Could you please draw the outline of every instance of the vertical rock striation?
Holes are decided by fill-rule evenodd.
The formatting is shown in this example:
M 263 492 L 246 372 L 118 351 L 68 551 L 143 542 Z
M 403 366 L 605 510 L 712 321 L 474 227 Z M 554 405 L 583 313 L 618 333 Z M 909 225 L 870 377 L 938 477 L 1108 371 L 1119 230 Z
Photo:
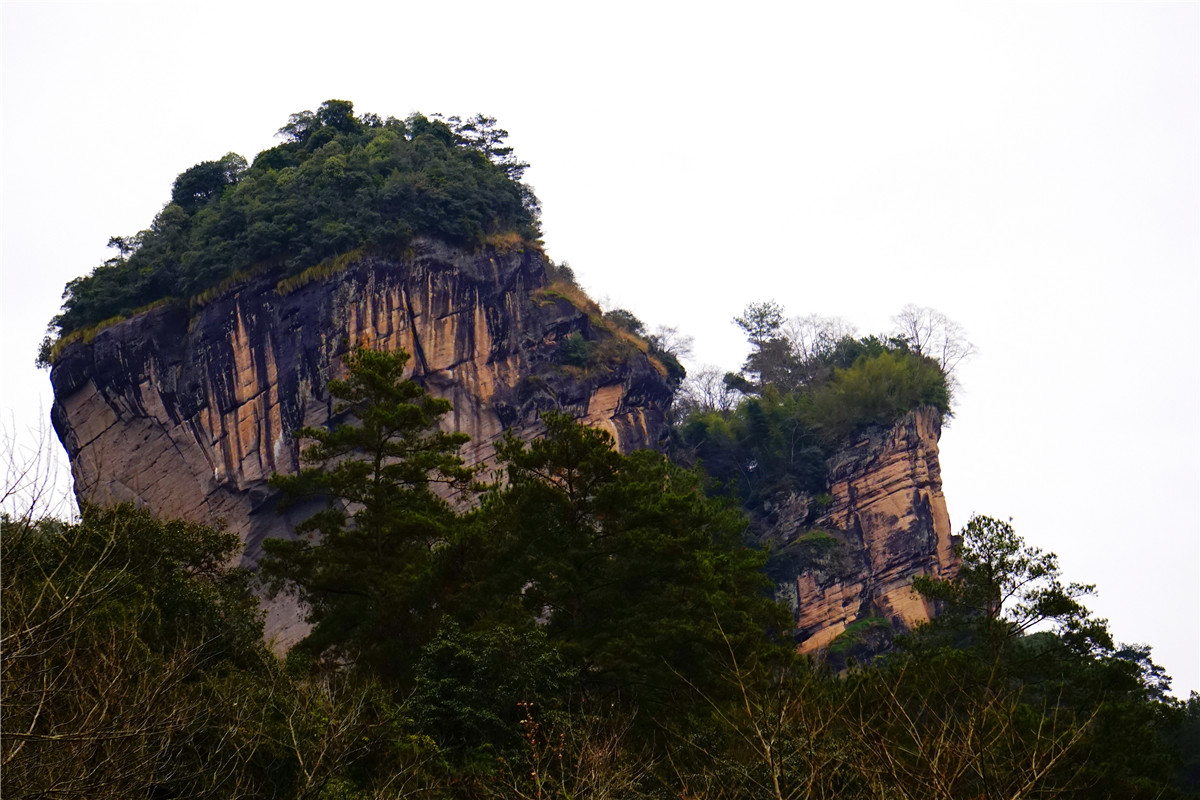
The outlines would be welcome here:
M 923 408 L 909 413 L 891 429 L 873 428 L 858 436 L 828 460 L 830 494 L 814 510 L 815 498 L 795 497 L 777 509 L 766 522 L 767 535 L 776 545 L 770 568 L 782 596 L 795 613 L 797 641 L 802 652 L 814 652 L 828 647 L 858 621 L 860 630 L 874 622 L 885 630 L 904 630 L 929 619 L 934 610 L 910 589 L 913 577 L 922 574 L 949 578 L 958 566 L 952 548 L 951 527 L 942 491 L 938 457 L 941 417 L 935 409 Z
M 506 429 L 528 439 L 540 433 L 539 411 L 556 408 L 613 434 L 621 451 L 661 445 L 672 391 L 659 364 L 599 322 L 594 309 L 581 308 L 547 283 L 547 261 L 538 250 L 470 253 L 420 239 L 405 257 L 347 256 L 309 282 L 266 275 L 248 278 L 194 308 L 165 305 L 103 329 L 90 341 L 69 345 L 55 362 L 53 424 L 68 453 L 79 500 L 105 504 L 129 501 L 166 516 L 227 525 L 245 540 L 244 564 L 255 566 L 265 537 L 293 535 L 294 525 L 314 509 L 300 505 L 281 515 L 267 480 L 273 472 L 294 473 L 299 467 L 299 444 L 291 433 L 300 427 L 337 424 L 327 382 L 342 375 L 341 357 L 353 342 L 410 352 L 413 378 L 454 405 L 443 426 L 470 435 L 465 461 L 486 466 Z M 754 529 L 772 545 L 771 575 L 795 614 L 797 640 L 802 651 L 826 650 L 865 625 L 900 631 L 928 618 L 932 610 L 909 589 L 915 574 L 950 575 L 956 567 L 938 463 L 939 413 L 920 408 L 889 429 L 871 428 L 827 461 L 829 495 L 789 497 L 757 517 Z M 268 631 L 285 644 L 301 636 L 300 611 L 282 601 L 269 609 Z M 558 346 L 574 333 L 594 343 L 595 360 L 585 368 L 565 365 Z
M 309 509 L 297 508 L 288 517 L 276 514 L 276 496 L 266 483 L 272 472 L 295 473 L 299 462 L 298 427 L 336 423 L 326 383 L 342 374 L 341 356 L 352 343 L 365 342 L 386 350 L 407 349 L 414 378 L 454 406 L 443 425 L 472 437 L 463 454 L 468 463 L 486 464 L 505 429 L 527 438 L 539 433 L 538 411 L 553 408 L 567 411 L 588 424 L 609 429 L 622 451 L 659 445 L 672 390 L 655 364 L 632 344 L 619 339 L 565 297 L 547 290 L 547 262 L 539 250 L 470 253 L 420 239 L 405 258 L 346 257 L 333 273 L 308 282 L 277 282 L 277 276 L 250 278 L 190 311 L 181 305 L 160 307 L 99 331 L 90 342 L 69 345 L 53 365 L 53 425 L 68 454 L 79 500 L 105 504 L 130 501 L 160 514 L 210 523 L 222 521 L 245 540 L 245 564 L 256 564 L 265 536 L 287 536 Z M 585 369 L 561 366 L 557 346 L 573 332 L 607 347 L 608 358 Z

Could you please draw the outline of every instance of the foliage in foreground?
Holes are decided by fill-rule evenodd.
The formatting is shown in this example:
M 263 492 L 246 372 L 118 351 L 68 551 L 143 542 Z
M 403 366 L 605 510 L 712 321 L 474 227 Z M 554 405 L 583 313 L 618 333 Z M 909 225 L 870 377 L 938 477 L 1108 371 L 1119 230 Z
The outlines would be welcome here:
M 1162 695 L 1163 680 L 1140 650 L 1113 647 L 1082 605 L 1049 601 L 1077 594 L 1051 563 L 994 520 L 975 519 L 964 532 L 964 561 L 995 566 L 925 590 L 961 607 L 921 631 L 890 657 L 837 675 L 814 663 L 761 648 L 744 649 L 718 625 L 713 657 L 718 681 L 684 680 L 671 705 L 639 706 L 620 696 L 588 699 L 572 656 L 544 626 L 473 625 L 447 619 L 415 665 L 409 689 L 355 661 L 331 663 L 299 653 L 283 663 L 265 651 L 244 574 L 221 565 L 230 552 L 229 535 L 185 523 L 160 523 L 128 505 L 105 511 L 86 509 L 80 523 L 4 521 L 3 692 L 3 792 L 5 797 L 192 797 L 361 798 L 448 797 L 977 798 L 982 797 L 1181 798 L 1198 796 L 1194 744 L 1200 736 L 1200 697 L 1183 704 Z M 1019 583 L 1026 587 L 981 615 L 973 598 L 993 598 Z M 1031 634 L 1021 629 L 1033 607 L 1050 629 Z M 1078 639 L 1081 619 L 1091 634 Z
M 430 491 L 430 480 L 463 481 L 456 440 L 434 429 L 445 408 L 403 377 L 404 356 L 354 351 L 348 379 L 332 388 L 358 423 L 311 433 L 310 468 L 283 486 L 296 495 L 317 492 L 331 502 L 311 523 L 325 538 L 273 550 L 273 575 L 314 603 L 315 636 L 283 662 L 266 651 L 246 574 L 227 565 L 238 544 L 232 535 L 187 523 L 158 521 L 132 506 L 85 510 L 79 523 L 3 519 L 2 788 L 5 797 L 556 798 L 1177 798 L 1196 797 L 1200 701 L 1174 702 L 1145 648 L 1118 646 L 1082 603 L 1092 588 L 1062 580 L 1054 556 L 1027 546 L 1005 522 L 975 517 L 963 532 L 961 575 L 951 582 L 919 581 L 916 587 L 947 610 L 890 655 L 838 675 L 771 642 L 777 614 L 761 595 L 760 555 L 738 545 L 739 516 L 725 503 L 705 496 L 702 478 L 651 453 L 617 455 L 606 436 L 549 414 L 545 438 L 529 444 L 510 439 L 499 450 L 508 475 L 472 512 L 457 513 Z
M 341 771 L 337 759 L 376 763 L 389 770 L 414 755 L 408 733 L 397 731 L 395 703 L 366 683 L 337 675 L 294 677 L 265 649 L 256 598 L 249 592 L 249 574 L 226 565 L 241 547 L 236 535 L 189 523 L 156 521 L 145 511 L 126 505 L 108 509 L 85 507 L 79 522 L 3 520 L 0 532 L 4 559 L 0 699 L 4 706 L 0 780 L 4 797 L 65 797 L 69 798 L 314 796 Z
M 530 445 L 510 436 L 497 447 L 497 460 L 507 479 L 489 489 L 476 510 L 458 515 L 432 488 L 436 481 L 462 492 L 470 475 L 456 455 L 464 437 L 436 431 L 436 422 L 450 407 L 402 376 L 408 355 L 377 353 L 358 347 L 347 357 L 350 378 L 330 384 L 331 393 L 356 420 L 330 431 L 306 429 L 299 434 L 316 442 L 303 455 L 309 465 L 298 476 L 274 480 L 290 497 L 324 496 L 330 504 L 301 528 L 320 532 L 320 538 L 267 542 L 263 569 L 275 588 L 294 589 L 309 605 L 314 631 L 300 648 L 320 659 L 347 659 L 382 676 L 399 690 L 413 687 L 414 667 L 452 623 L 468 638 L 507 625 L 514 640 L 543 641 L 571 671 L 576 689 L 593 699 L 614 696 L 651 705 L 666 702 L 683 679 L 711 681 L 713 636 L 721 628 L 748 647 L 769 646 L 764 631 L 782 629 L 783 617 L 767 597 L 762 554 L 741 544 L 742 518 L 727 502 L 707 497 L 700 474 L 674 466 L 663 455 L 645 450 L 625 457 L 614 450 L 610 434 L 580 426 L 564 415 L 544 413 L 545 436 Z M 496 675 L 497 683 L 539 681 L 528 675 Z M 444 658 L 456 635 L 438 645 Z
M 433 398 L 413 381 L 404 380 L 407 353 L 387 354 L 360 347 L 346 355 L 349 378 L 328 384 L 336 416 L 349 415 L 354 421 L 331 429 L 304 428 L 296 435 L 313 443 L 302 452 L 304 461 L 320 465 L 293 476 L 274 476 L 271 484 L 284 492 L 285 502 L 308 497 L 322 498 L 327 506 L 299 526 L 302 539 L 266 541 L 263 572 L 275 588 L 294 588 L 309 608 L 313 631 L 301 647 L 316 656 L 330 649 L 378 671 L 407 669 L 415 652 L 436 627 L 436 591 L 430 580 L 436 546 L 452 536 L 456 516 L 449 503 L 432 489 L 439 484 L 453 490 L 464 490 L 472 477 L 457 453 L 468 437 L 436 430 L 436 422 L 451 409 L 448 401 Z

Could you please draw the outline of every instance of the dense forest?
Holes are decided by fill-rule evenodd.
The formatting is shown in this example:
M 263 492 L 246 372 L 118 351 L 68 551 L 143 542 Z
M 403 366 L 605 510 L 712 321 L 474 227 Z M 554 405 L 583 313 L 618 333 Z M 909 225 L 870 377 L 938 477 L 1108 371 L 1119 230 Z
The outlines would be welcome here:
M 973 350 L 956 324 L 930 309 L 905 307 L 888 333 L 860 337 L 841 319 L 788 319 L 781 305 L 762 301 L 737 317 L 750 353 L 736 374 L 703 369 L 683 380 L 684 342 L 670 329 L 651 334 L 631 312 L 612 309 L 602 318 L 662 357 L 678 390 L 667 451 L 618 452 L 608 434 L 547 411 L 539 440 L 504 439 L 496 449 L 499 480 L 467 468 L 459 454 L 467 438 L 438 428 L 451 406 L 405 376 L 408 354 L 351 348 L 344 377 L 328 385 L 340 425 L 302 430 L 304 470 L 271 479 L 284 504 L 320 504 L 294 540 L 269 540 L 257 575 L 232 566 L 242 543 L 228 531 L 154 517 L 134 506 L 84 507 L 76 520 L 6 513 L 0 525 L 0 704 L 0 791 L 11 798 L 774 798 L 1183 798 L 1200 796 L 1200 698 L 1178 701 L 1146 647 L 1119 644 L 1085 605 L 1094 588 L 1063 577 L 1054 556 L 1026 543 L 1005 520 L 974 516 L 960 532 L 961 571 L 953 580 L 916 579 L 912 588 L 942 610 L 935 620 L 873 651 L 843 647 L 865 631 L 846 631 L 840 658 L 797 655 L 790 611 L 773 599 L 769 552 L 748 539 L 751 511 L 788 492 L 828 498 L 826 459 L 853 434 L 892 425 L 917 407 L 952 413 L 955 366 Z M 402 248 L 420 234 L 470 248 L 538 238 L 537 204 L 495 119 L 355 116 L 350 103 L 334 100 L 290 118 L 280 144 L 248 162 L 234 154 L 194 166 L 176 178 L 170 202 L 145 232 L 111 241 L 119 255 L 68 285 L 54 326 L 61 341 L 154 302 L 188 300 L 256 269 L 294 275 L 360 248 Z M 263 641 L 261 593 L 293 595 L 309 608 L 310 635 L 281 657 Z M 558 369 L 582 369 L 602 354 L 578 333 L 561 342 Z
M 267 650 L 248 573 L 228 566 L 239 545 L 234 535 L 187 523 L 159 521 L 135 507 L 85 508 L 78 522 L 7 517 L 3 525 L 3 790 L 6 797 L 180 797 L 377 798 L 408 797 L 1060 797 L 1195 797 L 1200 771 L 1200 699 L 1178 702 L 1145 648 L 1118 645 L 1083 603 L 1092 587 L 1063 580 L 1054 557 L 1028 545 L 1002 520 L 974 517 L 961 533 L 962 572 L 953 581 L 918 580 L 914 589 L 942 604 L 946 612 L 880 657 L 834 672 L 829 663 L 797 656 L 790 645 L 788 613 L 770 599 L 762 552 L 741 540 L 746 523 L 737 503 L 703 475 L 650 450 L 619 455 L 607 434 L 548 413 L 545 437 L 529 443 L 510 437 L 497 451 L 506 480 L 483 486 L 457 455 L 465 437 L 435 428 L 449 407 L 403 376 L 407 355 L 356 348 L 348 357 L 348 377 L 329 386 L 350 421 L 332 429 L 304 429 L 306 470 L 273 481 L 285 498 L 326 498 L 297 541 L 271 540 L 261 577 L 271 591 L 295 592 L 311 608 L 312 633 L 281 660 Z M 475 502 L 451 506 L 445 490 L 472 495 Z M 895 349 L 855 359 L 894 359 Z

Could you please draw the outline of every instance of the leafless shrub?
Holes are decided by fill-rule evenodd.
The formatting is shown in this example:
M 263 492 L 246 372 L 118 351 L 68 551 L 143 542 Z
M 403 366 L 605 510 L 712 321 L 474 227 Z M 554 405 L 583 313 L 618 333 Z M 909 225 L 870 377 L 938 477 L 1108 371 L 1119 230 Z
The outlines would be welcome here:
M 829 317 L 816 314 L 810 314 L 805 316 L 792 318 L 786 321 L 781 328 L 781 332 L 790 345 L 793 355 L 801 362 L 812 362 L 830 353 L 842 338 L 855 336 L 856 327 L 840 317 Z
M 658 325 L 648 339 L 658 351 L 667 353 L 682 361 L 691 358 L 693 354 L 694 338 L 680 332 L 676 326 Z
M 936 361 L 947 378 L 952 381 L 955 370 L 959 365 L 977 353 L 977 348 L 967 338 L 963 326 L 935 309 L 908 304 L 893 318 L 893 335 L 904 339 L 911 349 Z
M 522 703 L 523 716 L 520 722 L 524 746 L 521 758 L 501 760 L 501 781 L 483 787 L 485 795 L 496 798 L 530 800 L 617 800 L 644 796 L 642 785 L 648 778 L 652 761 L 644 752 L 631 750 L 629 744 L 632 719 L 610 707 L 590 713 L 579 712 L 559 716 L 552 722 L 542 722 L 533 703 Z
M 111 543 L 86 562 L 80 558 L 81 527 L 46 519 L 29 523 L 10 521 L 4 528 L 3 608 L 0 612 L 0 703 L 4 707 L 2 744 L 0 750 L 4 796 L 106 798 L 143 796 L 154 787 L 170 787 L 193 797 L 229 796 L 229 759 L 237 760 L 237 752 L 215 747 L 208 761 L 178 757 L 187 743 L 206 736 L 218 713 L 197 690 L 196 679 L 206 667 L 199 642 L 155 654 L 132 631 L 151 621 L 138 615 L 153 613 L 148 607 L 138 609 L 121 599 L 124 580 L 117 548 Z M 58 536 L 65 541 L 57 548 L 35 548 L 37 537 Z
M 871 797 L 934 798 L 949 800 L 982 796 L 1008 798 L 1061 797 L 1070 790 L 1080 790 L 1078 766 L 1070 763 L 1082 744 L 1096 713 L 1081 718 L 1050 699 L 1039 707 L 1028 704 L 1018 688 L 1010 685 L 997 673 L 966 679 L 948 672 L 936 677 L 923 670 L 900 669 L 867 674 L 862 696 L 870 701 L 857 703 L 844 728 L 859 756 L 859 779 Z
M 727 385 L 724 379 L 725 373 L 711 365 L 706 365 L 700 369 L 688 375 L 681 387 L 676 399 L 676 404 L 682 418 L 693 412 L 702 413 L 712 411 L 723 413 L 730 411 L 735 407 L 741 394 Z
M 63 480 L 64 470 L 59 459 L 61 452 L 48 426 L 29 427 L 22 436 L 14 419 L 10 417 L 0 430 L 0 457 L 3 461 L 4 474 L 0 486 L 0 510 L 13 524 L 51 517 L 66 518 L 74 516 L 76 509 L 70 490 Z

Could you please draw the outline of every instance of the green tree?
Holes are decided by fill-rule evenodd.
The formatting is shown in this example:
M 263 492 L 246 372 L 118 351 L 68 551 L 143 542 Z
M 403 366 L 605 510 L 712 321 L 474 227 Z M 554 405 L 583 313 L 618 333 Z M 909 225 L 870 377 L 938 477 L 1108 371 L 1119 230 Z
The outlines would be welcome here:
M 316 114 L 316 120 L 321 125 L 343 133 L 354 133 L 358 131 L 362 124 L 353 114 L 353 104 L 348 101 L 334 99 L 322 103 Z
M 357 118 L 349 101 L 329 100 L 316 110 L 296 113 L 279 132 L 284 142 L 259 154 L 250 166 L 237 154 L 198 164 L 179 174 L 172 188 L 171 214 L 135 236 L 114 240 L 131 245 L 116 259 L 67 284 L 61 313 L 51 323 L 63 335 L 131 312 L 150 303 L 172 297 L 183 301 L 241 270 L 264 267 L 293 275 L 328 259 L 362 247 L 393 254 L 422 234 L 460 247 L 484 247 L 490 235 L 515 233 L 527 241 L 538 239 L 538 203 L 531 190 L 519 181 L 523 166 L 502 143 L 504 134 L 489 118 L 474 118 L 457 132 L 447 122 L 414 114 L 402 121 L 369 115 Z
M 4 567 L 0 577 L 0 702 L 4 709 L 0 739 L 0 789 L 6 797 L 120 798 L 125 797 L 235 797 L 248 785 L 252 748 L 243 747 L 238 730 L 253 724 L 228 687 L 267 680 L 261 620 L 256 601 L 247 589 L 249 573 L 229 566 L 241 546 L 236 535 L 191 523 L 157 521 L 145 510 L 126 505 L 105 509 L 85 505 L 79 522 L 0 518 L 0 544 Z
M 742 370 L 755 385 L 757 391 L 768 385 L 776 385 L 784 389 L 793 389 L 791 377 L 796 370 L 797 364 L 789 342 L 781 334 L 784 318 L 784 309 L 773 301 L 750 303 L 741 316 L 733 320 L 745 334 L 752 348 Z
M 1095 586 L 1063 581 L 1056 556 L 1026 543 L 1015 531 L 1010 522 L 978 515 L 971 517 L 961 534 L 962 539 L 956 549 L 961 565 L 957 576 L 949 580 L 936 580 L 920 575 L 913 583 L 919 593 L 944 606 L 940 627 L 969 627 L 975 631 L 977 640 L 997 652 L 1040 626 L 1051 625 L 1059 637 L 1072 643 L 1082 652 L 1111 651 L 1114 645 L 1103 620 L 1095 620 L 1080 600 L 1095 593 Z
M 510 749 L 521 740 L 520 722 L 525 704 L 548 710 L 563 702 L 575 684 L 576 674 L 565 665 L 560 652 L 541 629 L 527 621 L 516 626 L 505 623 L 481 625 L 478 630 L 465 631 L 453 620 L 447 620 L 424 649 L 414 671 L 413 715 L 443 746 L 457 750 L 490 746 L 503 750 Z
M 1081 601 L 1095 592 L 1093 586 L 1063 580 L 1056 556 L 1025 543 L 1008 522 L 976 515 L 964 529 L 957 551 L 963 565 L 953 580 L 916 579 L 916 590 L 942 605 L 945 612 L 910 638 L 882 675 L 881 724 L 897 736 L 913 738 L 913 709 L 921 709 L 921 719 L 937 721 L 938 729 L 921 728 L 922 742 L 968 741 L 958 752 L 968 754 L 955 796 L 974 796 L 987 785 L 1025 793 L 1062 794 L 1074 789 L 1093 797 L 1172 797 L 1181 754 L 1170 743 L 1187 722 L 1183 706 L 1165 696 L 1170 681 L 1150 659 L 1148 647 L 1115 644 L 1104 620 L 1094 617 Z M 900 732 L 896 722 L 907 719 L 910 731 Z
M 464 122 L 453 116 L 449 120 L 455 133 L 465 145 L 482 153 L 493 163 L 502 168 L 511 179 L 519 181 L 529 165 L 516 158 L 512 147 L 505 144 L 509 132 L 498 126 L 497 118 L 481 114 L 477 114 Z
M 710 411 L 693 414 L 678 430 L 679 441 L 715 481 L 738 497 L 746 508 L 759 508 L 781 491 L 818 494 L 827 490 L 827 471 L 822 440 L 813 424 L 810 398 L 802 394 L 781 393 L 768 386 L 760 396 L 747 397 L 730 413 Z
M 329 394 L 338 400 L 334 414 L 351 419 L 331 430 L 304 428 L 296 436 L 315 442 L 303 450 L 303 460 L 312 465 L 293 476 L 274 475 L 271 484 L 284 493 L 285 501 L 319 497 L 328 505 L 298 526 L 299 539 L 266 541 L 263 571 L 275 589 L 293 588 L 308 606 L 313 629 L 301 646 L 314 655 L 331 651 L 353 657 L 361 665 L 399 680 L 436 627 L 435 588 L 431 583 L 435 548 L 450 537 L 457 517 L 449 502 L 433 490 L 440 485 L 446 493 L 466 490 L 472 475 L 457 454 L 467 435 L 437 430 L 437 423 L 451 408 L 449 402 L 432 396 L 404 374 L 407 352 L 380 353 L 359 345 L 345 357 L 348 379 L 329 382 Z
M 242 156 L 231 152 L 218 161 L 204 161 L 180 174 L 174 181 L 171 202 L 191 214 L 213 199 L 220 196 L 228 187 L 235 184 L 248 167 L 246 160 Z M 113 241 L 117 241 L 121 237 L 113 237 Z
M 766 343 L 778 337 L 784 321 L 784 310 L 779 304 L 773 301 L 749 303 L 741 316 L 735 318 L 734 322 L 742 329 L 751 345 L 757 349 L 761 349 Z
M 693 718 L 676 736 L 702 757 L 684 760 L 686 776 L 710 797 L 944 798 L 1188 798 L 1186 742 L 1192 728 L 1185 706 L 1161 697 L 1155 675 L 1142 648 L 1113 648 L 1101 621 L 1092 619 L 1080 602 L 1092 588 L 1062 580 L 1055 557 L 1023 542 L 1006 522 L 977 516 L 963 532 L 963 571 L 954 581 L 918 581 L 926 596 L 948 604 L 947 612 L 912 635 L 898 651 L 837 675 L 801 660 L 767 669 L 731 658 L 726 678 L 738 690 L 733 700 L 709 701 L 713 716 L 699 723 Z
M 681 677 L 708 685 L 715 679 L 717 645 L 727 637 L 739 648 L 766 648 L 768 631 L 780 632 L 786 624 L 782 610 L 765 596 L 764 554 L 741 544 L 745 520 L 729 502 L 705 496 L 703 475 L 674 466 L 658 452 L 640 451 L 624 456 L 615 451 L 608 433 L 579 425 L 566 415 L 547 414 L 545 437 L 528 444 L 510 436 L 496 449 L 509 479 L 485 504 L 484 524 L 493 543 L 494 562 L 508 566 L 498 593 L 527 618 L 537 618 L 551 639 L 560 644 L 568 664 L 579 667 L 584 688 L 593 692 L 620 689 L 624 698 L 642 702 L 660 702 Z

